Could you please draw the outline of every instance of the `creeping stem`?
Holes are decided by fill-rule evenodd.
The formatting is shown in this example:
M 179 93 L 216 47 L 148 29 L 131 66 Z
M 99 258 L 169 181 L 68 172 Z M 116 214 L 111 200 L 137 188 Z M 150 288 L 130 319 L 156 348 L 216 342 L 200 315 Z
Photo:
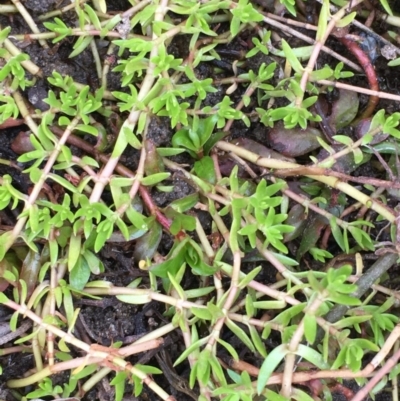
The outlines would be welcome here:
M 379 92 L 379 86 L 377 76 L 374 68 L 367 54 L 359 47 L 357 43 L 348 39 L 344 37 L 339 37 L 338 39 L 341 43 L 345 45 L 348 50 L 356 57 L 359 63 L 363 69 L 366 75 L 371 90 Z M 371 95 L 368 104 L 366 108 L 362 114 L 358 119 L 359 120 L 369 117 L 373 112 L 375 108 L 379 101 L 379 97 L 375 95 Z

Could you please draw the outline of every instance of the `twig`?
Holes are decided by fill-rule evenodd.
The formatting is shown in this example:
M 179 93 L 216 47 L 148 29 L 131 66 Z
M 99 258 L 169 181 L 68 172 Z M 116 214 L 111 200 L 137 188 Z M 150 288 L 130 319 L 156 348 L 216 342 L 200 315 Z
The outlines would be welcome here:
M 392 43 L 363 24 L 357 20 L 353 20 L 351 25 L 353 25 L 367 33 L 369 35 L 373 37 L 384 45 L 392 47 L 394 51 L 398 54 L 400 54 L 400 48 L 399 48 Z
M 279 29 L 300 39 L 308 43 L 313 44 L 317 44 L 315 40 L 291 28 L 286 25 L 264 15 L 264 22 Z M 357 64 L 352 62 L 346 58 L 327 47 L 327 46 L 323 45 L 320 50 L 321 50 L 342 62 L 348 66 L 359 72 L 364 72 Z
M 375 369 L 383 360 L 390 351 L 400 334 L 400 327 L 398 324 L 389 336 L 385 344 L 379 352 L 375 356 L 371 362 L 362 370 L 357 372 L 354 372 L 348 369 L 299 372 L 292 373 L 292 383 L 300 383 L 315 379 L 337 378 L 348 379 L 366 377 L 371 376 Z M 282 373 L 273 373 L 269 379 L 266 385 L 278 384 L 282 383 L 283 375 Z M 390 369 L 392 368 L 400 356 L 400 351 L 396 352 L 390 359 Z M 243 365 L 232 362 L 231 367 L 240 369 Z M 252 373 L 256 373 L 258 368 L 254 367 L 253 366 Z M 363 398 L 350 400 L 353 401 L 361 401 Z M 256 387 L 256 382 L 254 382 L 252 386 Z M 240 387 L 235 390 L 240 391 Z
M 162 226 L 162 227 L 167 230 L 168 232 L 172 223 L 159 209 L 154 203 L 146 187 L 139 185 L 139 191 L 142 199 L 151 214 L 155 216 L 157 220 Z M 101 153 L 97 153 L 95 149 L 89 144 L 80 138 L 72 134 L 68 138 L 67 142 L 73 145 L 78 147 L 83 150 L 87 153 L 96 156 L 101 162 L 105 163 L 109 160 L 109 156 Z M 127 177 L 134 178 L 136 177 L 136 174 L 131 170 L 118 162 L 115 169 L 118 173 Z M 60 128 L 54 126 L 50 128 L 57 136 L 61 136 L 63 132 Z M 180 232 L 176 235 L 178 236 L 183 232 Z
M 269 13 L 264 14 L 269 18 L 291 25 L 310 30 L 317 31 L 317 26 L 306 23 L 305 23 L 287 18 L 286 18 L 276 15 Z
M 69 136 L 81 119 L 79 117 L 75 117 L 67 127 L 60 139 L 56 144 L 54 149 L 50 155 L 42 171 L 42 174 L 40 178 L 34 186 L 30 194 L 28 199 L 25 203 L 24 211 L 28 211 L 34 205 L 51 170 L 58 156 L 61 151 L 62 147 L 66 142 Z M 12 245 L 23 229 L 28 218 L 28 214 L 24 215 L 26 216 L 20 218 L 17 222 L 11 234 L 7 237 L 7 241 L 3 245 L 2 253 L 6 254 L 5 253 Z
M 22 66 L 33 75 L 41 77 L 43 77 L 43 75 L 41 69 L 35 64 L 30 60 L 25 60 L 21 62 Z M 4 38 L 4 46 L 7 50 L 12 56 L 16 56 L 22 54 L 22 52 L 12 43 L 10 39 L 6 38 L 5 40 Z M 1 25 L 0 28 L 1 30 Z
M 376 187 L 400 189 L 400 183 L 360 176 L 358 177 L 353 176 L 329 169 L 322 168 L 317 166 L 304 166 L 296 169 L 280 170 L 274 171 L 274 175 L 280 177 L 284 177 L 313 174 L 314 175 L 325 175 L 339 178 L 343 181 L 348 181 L 376 186 Z
M 383 99 L 388 99 L 393 100 L 398 102 L 400 101 L 400 97 L 399 95 L 391 94 L 386 92 L 376 91 L 368 89 L 350 85 L 338 82 L 326 80 L 318 80 L 316 82 L 322 85 L 334 86 L 334 87 L 353 91 L 359 93 L 361 93 L 372 96 L 376 96 Z
M 385 206 L 358 190 L 352 186 L 333 177 L 325 176 L 309 175 L 305 175 L 343 192 L 366 205 L 380 214 L 386 219 L 391 222 L 394 222 L 395 216 L 393 212 Z M 263 158 L 256 154 L 245 149 L 223 141 L 218 141 L 215 146 L 220 149 L 229 152 L 233 152 L 235 153 L 244 159 L 263 167 L 275 169 L 280 169 L 301 168 L 301 166 L 294 163 L 287 162 L 280 160 Z
M 0 5 L 0 14 L 14 13 L 18 12 L 17 8 L 13 5 Z
M 34 33 L 40 33 L 40 31 L 37 26 L 30 14 L 19 0 L 12 0 L 12 1 L 28 25 Z M 45 48 L 49 48 L 45 40 L 39 40 L 40 45 Z
M 348 10 L 349 6 L 354 7 L 364 0 L 355 0 L 351 1 L 343 7 L 335 14 L 331 18 L 331 19 L 325 29 L 322 37 L 316 41 L 311 55 L 308 63 L 304 70 L 303 74 L 300 81 L 300 87 L 302 91 L 301 95 L 297 96 L 295 103 L 297 107 L 300 107 L 304 97 L 304 95 L 309 78 L 310 75 L 314 69 L 316 63 L 320 52 L 324 44 L 337 23 L 345 14 Z
M 81 0 L 77 1 L 74 1 L 73 3 L 66 6 L 57 10 L 52 11 L 45 14 L 40 15 L 38 18 L 38 20 L 43 21 L 50 18 L 60 15 L 70 10 L 75 8 L 77 6 L 77 2 L 80 5 L 86 2 L 88 0 Z
M 102 77 L 102 65 L 97 47 L 96 42 L 93 37 L 90 43 L 90 48 L 92 52 L 93 58 L 95 63 L 97 75 L 99 79 L 99 81 Z
M 108 48 L 106 56 L 104 59 L 101 81 L 101 85 L 105 91 L 107 88 L 107 75 L 109 71 L 111 63 L 112 55 L 116 46 L 112 43 L 111 42 Z
M 0 129 L 5 129 L 18 126 L 25 124 L 25 123 L 24 119 L 19 119 L 9 118 L 4 121 L 4 122 L 0 124 Z
M 127 119 L 123 124 L 114 149 L 122 149 L 113 153 L 99 174 L 98 179 L 94 187 L 89 201 L 92 203 L 97 202 L 100 198 L 104 189 L 107 184 L 117 165 L 123 150 L 127 145 L 125 137 L 124 130 L 134 130 L 137 123 L 142 112 L 138 107 L 134 106 L 131 110 Z M 152 62 L 149 62 L 146 74 L 138 94 L 138 104 L 140 104 L 148 94 L 152 87 L 156 78 L 154 73 L 156 65 Z M 167 0 L 162 0 L 158 5 L 155 14 L 155 23 L 163 21 L 164 17 L 168 10 L 167 6 L 168 2 Z M 158 56 L 159 46 L 154 45 L 150 53 L 149 60 L 153 59 Z M 155 42 L 158 37 L 153 31 L 153 39 Z
M 15 331 L 11 331 L 10 327 L 8 322 L 7 322 L 2 326 L 0 326 L 0 345 L 3 345 L 11 341 L 25 333 L 32 327 L 32 322 L 29 320 L 24 320 L 20 325 Z
M 400 350 L 398 350 L 392 357 L 388 359 L 384 366 L 377 372 L 374 375 L 370 381 L 350 400 L 353 401 L 360 401 L 364 400 L 364 398 L 368 396 L 368 394 L 382 378 L 385 375 L 390 372 L 391 368 L 392 370 L 397 363 L 397 362 L 400 357 Z

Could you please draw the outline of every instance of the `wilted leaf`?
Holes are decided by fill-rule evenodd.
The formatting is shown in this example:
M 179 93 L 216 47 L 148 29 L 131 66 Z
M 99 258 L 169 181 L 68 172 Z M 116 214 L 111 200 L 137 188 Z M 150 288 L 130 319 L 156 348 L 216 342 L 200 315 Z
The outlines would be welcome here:
M 336 128 L 336 130 L 344 127 L 348 125 L 353 121 L 356 116 L 358 112 L 359 106 L 359 102 L 358 93 L 341 89 L 339 92 L 340 94 L 339 99 L 334 102 L 332 106 L 332 110 L 331 114 L 327 119 L 328 124 L 334 129 Z
M 320 147 L 320 144 L 317 139 L 318 137 L 322 138 L 322 134 L 318 129 L 310 127 L 304 130 L 300 128 L 285 129 L 282 123 L 276 123 L 267 136 L 271 147 L 284 156 L 295 157 L 304 155 Z

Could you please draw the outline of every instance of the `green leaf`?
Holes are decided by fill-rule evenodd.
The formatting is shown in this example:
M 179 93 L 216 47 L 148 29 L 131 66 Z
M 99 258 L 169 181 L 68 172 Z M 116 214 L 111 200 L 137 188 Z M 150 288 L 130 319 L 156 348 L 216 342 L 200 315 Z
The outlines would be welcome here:
M 9 300 L 6 295 L 2 292 L 0 292 L 0 304 L 6 304 Z
M 194 171 L 198 177 L 212 184 L 216 184 L 216 176 L 214 167 L 214 163 L 211 157 L 207 156 L 205 156 L 200 160 L 195 162 L 194 167 Z
M 198 355 L 197 370 L 197 376 L 199 381 L 205 385 L 209 380 L 210 379 L 211 367 L 210 362 L 211 358 L 210 351 L 207 349 L 203 349 L 205 350 L 201 351 L 199 357 Z
M 81 249 L 81 236 L 72 234 L 70 240 L 68 255 L 68 270 L 71 271 L 75 265 L 80 255 Z
M 346 16 L 337 22 L 336 25 L 337 28 L 342 28 L 350 24 L 355 18 L 357 14 L 356 12 L 351 12 L 353 13 L 350 13 Z M 387 0 L 382 0 L 385 1 Z
M 142 178 L 141 180 L 141 184 L 145 186 L 152 186 L 158 184 L 158 183 L 163 181 L 169 177 L 170 177 L 170 173 L 162 172 L 154 174 L 153 174 L 147 177 Z
M 337 135 L 333 136 L 333 138 L 334 140 L 347 146 L 351 146 L 353 144 L 353 140 L 350 137 L 342 135 Z
M 301 74 L 303 73 L 304 69 L 296 56 L 288 43 L 283 39 L 282 40 L 282 48 L 288 61 L 295 72 Z
M 210 353 L 209 363 L 210 363 L 213 374 L 213 375 L 220 384 L 222 386 L 226 385 L 227 384 L 223 370 L 220 362 L 216 356 L 212 353 Z
M 351 327 L 370 320 L 372 319 L 373 315 L 366 315 L 362 316 L 352 316 L 345 318 L 341 319 L 332 325 L 339 330 L 340 330 L 347 327 Z
M 157 152 L 160 156 L 165 157 L 174 156 L 183 153 L 184 151 L 183 149 L 175 148 L 157 148 Z
M 9 26 L 5 28 L 0 31 L 0 43 L 1 45 L 8 36 L 11 30 L 11 27 Z
M 361 304 L 360 300 L 354 297 L 343 294 L 334 293 L 330 293 L 327 299 L 332 301 L 338 304 L 353 306 L 357 306 Z
M 148 223 L 148 231 L 143 235 L 136 241 L 135 248 L 133 252 L 133 257 L 138 261 L 143 260 L 152 259 L 157 250 L 161 240 L 162 236 L 162 229 L 160 224 L 154 219 Z
M 70 272 L 69 277 L 70 284 L 73 289 L 82 290 L 85 286 L 89 280 L 91 272 L 88 264 L 86 260 L 81 255 Z
M 330 219 L 330 223 L 332 231 L 332 233 L 337 243 L 343 251 L 347 251 L 348 254 L 348 243 L 345 242 L 345 239 L 341 230 L 339 226 L 337 225 L 335 216 L 334 217 Z
M 325 362 L 322 356 L 319 352 L 312 348 L 303 344 L 299 344 L 296 353 L 296 355 L 300 356 L 308 361 L 317 367 L 322 370 L 330 368 L 329 363 Z
M 183 299 L 185 298 L 185 293 L 183 289 L 179 283 L 178 280 L 175 279 L 175 277 L 180 277 L 179 282 L 181 278 L 181 277 L 184 273 L 185 269 L 185 265 L 183 265 L 180 270 L 182 271 L 182 273 L 175 276 L 172 276 L 172 275 L 168 273 L 168 278 L 171 283 L 172 286 L 175 290 L 180 298 Z
M 75 57 L 84 51 L 90 44 L 94 39 L 94 37 L 89 35 L 87 36 L 82 36 L 78 38 L 73 47 L 74 50 L 70 53 L 68 57 L 70 58 L 74 58 Z
M 329 11 L 329 7 L 330 5 L 328 0 L 323 0 L 321 9 L 318 20 L 318 26 L 316 36 L 316 40 L 320 42 L 324 43 L 325 39 L 326 30 L 328 25 Z
M 214 274 L 217 269 L 209 265 L 204 261 L 204 257 L 203 252 L 199 245 L 195 241 L 189 240 L 190 246 L 187 248 L 186 259 L 187 262 L 192 269 L 195 274 L 202 275 L 206 276 Z
M 199 201 L 199 195 L 196 191 L 195 193 L 189 195 L 183 198 L 177 199 L 173 201 L 168 205 L 179 213 L 183 213 L 193 208 Z
M 282 395 L 276 393 L 271 390 L 267 389 L 266 388 L 264 392 L 267 398 L 265 398 L 269 401 L 287 401 L 287 398 L 282 396 Z
M 246 287 L 258 274 L 262 269 L 262 268 L 263 267 L 259 266 L 257 267 L 251 271 L 241 279 L 238 285 L 239 288 L 242 289 Z
M 239 360 L 239 356 L 236 351 L 233 347 L 233 346 L 219 338 L 218 337 L 217 342 L 220 344 L 226 349 L 235 361 L 237 361 Z
M 256 328 L 252 325 L 248 325 L 249 330 L 251 338 L 254 344 L 256 349 L 260 354 L 262 357 L 266 358 L 267 356 L 267 352 L 264 343 L 261 338 L 259 333 Z
M 209 335 L 197 340 L 192 343 L 179 357 L 175 362 L 173 366 L 175 367 L 176 366 L 186 359 L 190 354 L 194 353 L 203 345 L 208 342 L 209 336 Z
M 76 127 L 77 130 L 88 133 L 89 134 L 94 136 L 98 136 L 99 133 L 97 129 L 93 126 L 88 125 L 84 124 L 78 124 Z
M 210 320 L 212 319 L 212 315 L 209 310 L 208 310 L 205 308 L 200 308 L 192 307 L 190 310 L 195 316 L 202 320 Z
M 152 273 L 159 277 L 166 278 L 168 277 L 168 273 L 175 275 L 182 265 L 185 259 L 187 243 L 189 239 L 187 238 L 179 243 L 174 247 L 172 249 L 168 255 L 167 259 L 163 262 L 156 265 L 153 265 L 150 269 L 151 273 Z
M 93 253 L 87 249 L 83 252 L 83 257 L 86 261 L 87 265 L 88 265 L 91 272 L 91 273 L 95 274 L 99 274 L 103 272 L 104 268 L 103 264 L 99 258 Z
M 393 67 L 399 66 L 400 64 L 400 57 L 393 60 L 391 60 L 388 62 L 388 66 Z
M 215 287 L 211 286 L 210 287 L 196 288 L 190 290 L 186 290 L 185 293 L 187 299 L 203 297 L 209 294 L 215 290 Z
M 49 172 L 48 177 L 51 179 L 70 191 L 70 192 L 75 193 L 77 192 L 77 188 L 64 178 L 56 174 L 50 173 Z
M 170 207 L 165 209 L 165 215 L 172 220 L 172 224 L 170 228 L 170 232 L 175 235 L 180 231 L 183 230 L 193 231 L 196 227 L 196 220 L 194 217 L 187 214 L 180 213 Z
M 137 293 L 133 294 L 121 295 L 117 295 L 116 298 L 122 302 L 135 305 L 144 304 L 151 302 L 151 295 L 149 291 L 139 289 L 138 288 Z
M 381 5 L 382 5 L 388 15 L 393 16 L 393 13 L 389 4 L 387 0 L 380 0 Z
M 260 395 L 263 391 L 272 373 L 273 373 L 280 363 L 285 357 L 289 351 L 286 344 L 281 344 L 273 349 L 270 353 L 265 359 L 260 369 L 259 374 L 257 381 L 257 393 Z
M 294 387 L 292 393 L 292 398 L 297 401 L 314 401 L 314 399 L 309 395 L 305 392 L 299 389 Z
M 125 383 L 127 378 L 127 374 L 124 372 L 117 372 L 115 376 L 109 383 L 115 387 L 115 401 L 122 401 L 122 400 L 124 393 L 125 387 Z
M 238 34 L 240 26 L 240 22 L 239 18 L 235 17 L 233 17 L 231 21 L 230 27 L 230 31 L 233 38 L 234 37 Z
M 303 320 L 304 322 L 304 331 L 305 337 L 308 343 L 313 344 L 315 340 L 317 331 L 317 328 L 316 317 L 307 313 L 306 313 Z
M 238 325 L 228 318 L 226 320 L 226 324 L 229 329 L 249 348 L 252 352 L 255 352 L 255 348 L 252 342 L 243 329 L 241 329 Z

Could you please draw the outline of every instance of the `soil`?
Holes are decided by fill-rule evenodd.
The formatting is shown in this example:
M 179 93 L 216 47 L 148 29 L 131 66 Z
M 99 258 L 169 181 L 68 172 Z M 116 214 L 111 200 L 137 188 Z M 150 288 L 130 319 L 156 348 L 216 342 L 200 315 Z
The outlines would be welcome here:
M 74 299 L 74 307 L 81 307 L 81 313 L 75 334 L 87 342 L 107 346 L 117 341 L 127 342 L 158 327 L 167 323 L 170 319 L 156 302 L 145 306 L 128 304 L 106 297 L 103 302 L 84 299 Z M 70 75 L 77 82 L 97 88 L 99 84 L 91 51 L 87 49 L 73 59 L 68 58 L 73 49 L 74 42 L 70 38 L 51 45 L 47 50 L 35 42 L 25 43 L 23 49 L 42 70 L 43 78 L 37 80 L 34 86 L 25 90 L 24 95 L 35 109 L 45 110 L 49 107 L 44 101 L 50 88 L 47 79 L 55 70 L 62 75 Z M 127 286 L 135 277 L 144 277 L 143 285 L 147 285 L 145 273 L 138 269 L 137 262 L 133 257 L 134 241 L 121 245 L 116 243 L 108 244 L 99 254 L 105 266 L 105 272 L 93 278 L 99 280 L 104 279 L 120 286 Z M 240 52 L 246 51 L 253 35 L 253 31 L 243 31 L 230 45 L 220 45 L 215 49 L 221 56 L 221 62 L 200 63 L 196 71 L 199 77 L 221 79 L 232 75 L 232 64 Z M 33 367 L 33 358 L 30 354 L 18 354 L 0 357 L 0 364 L 3 368 L 3 374 L 0 378 L 0 399 L 15 401 L 13 394 L 5 388 L 5 382 L 10 379 L 20 377 Z M 151 194 L 157 206 L 162 207 L 193 192 L 195 188 L 175 173 L 168 184 L 173 186 L 173 192 L 159 192 L 155 187 Z M 397 71 L 387 66 L 387 61 L 378 56 L 375 66 L 382 91 L 400 94 L 399 77 Z M 247 138 L 266 143 L 268 129 L 258 121 L 253 121 L 249 128 L 239 121 L 231 126 L 230 139 Z M 149 127 L 148 137 L 157 146 L 170 147 L 173 133 L 167 118 L 154 117 Z M 29 130 L 25 125 L 0 130 L 0 158 L 15 161 L 18 156 L 13 150 L 12 145 L 19 132 Z M 25 0 L 24 5 L 30 12 L 41 31 L 45 29 L 37 17 L 41 14 L 71 3 L 57 0 Z M 10 174 L 18 190 L 28 194 L 32 184 L 28 176 L 17 169 L 0 165 L 0 175 Z M 269 263 L 249 260 L 243 264 L 244 271 L 249 271 L 260 264 L 264 267 L 257 280 L 265 284 L 276 283 L 276 272 Z M 232 333 L 224 332 L 222 338 L 235 347 L 241 358 L 257 366 L 263 363 L 261 359 L 252 355 Z M 11 26 L 11 34 L 20 34 L 30 31 L 21 15 L 0 15 L 0 26 Z M 91 401 L 98 400 L 105 401 L 114 399 L 113 388 L 104 380 L 86 395 L 83 400 Z M 173 361 L 184 351 L 180 334 L 176 332 L 165 339 L 167 351 Z M 240 66 L 241 71 L 256 70 L 263 63 L 271 63 L 271 57 L 260 54 Z M 185 58 L 187 50 L 186 40 L 178 36 L 169 46 L 175 57 Z M 192 400 L 189 396 L 177 390 L 162 376 L 157 382 L 180 401 Z M 122 163 L 134 171 L 139 159 L 139 152 L 131 148 L 121 158 Z M 132 364 L 141 363 L 159 366 L 153 351 L 130 358 Z M 2 224 L 12 226 L 21 210 L 20 206 L 8 213 L 0 212 Z M 120 73 L 110 72 L 108 76 L 108 90 L 120 90 Z M 125 10 L 131 5 L 127 0 L 107 1 L 109 11 Z M 164 233 L 158 252 L 165 256 L 172 246 L 173 238 Z M 218 92 L 207 97 L 205 103 L 212 105 L 222 100 L 227 88 L 221 86 Z M 390 113 L 400 110 L 400 104 L 381 99 L 377 109 L 384 108 Z M 124 400 L 156 401 L 157 397 L 145 387 L 143 393 L 137 398 L 133 397 Z M 176 367 L 176 373 L 187 380 L 190 372 L 187 362 Z M 340 53 L 347 53 L 342 44 L 331 38 L 326 45 Z M 383 172 L 364 165 L 362 174 L 382 178 Z M 335 66 L 338 62 L 322 52 L 319 64 Z M 366 87 L 367 82 L 362 74 L 357 74 L 349 83 Z M 186 153 L 173 158 L 180 163 L 193 164 L 193 159 Z M 67 12 L 62 17 L 69 26 L 75 26 L 74 13 Z M 246 87 L 236 90 L 231 98 L 237 104 L 241 99 Z M 280 343 L 280 339 L 271 337 L 267 344 L 269 351 Z M 206 228 L 211 226 L 207 215 L 199 212 L 198 216 Z M 376 396 L 376 401 L 391 400 L 390 393 L 382 393 Z M 318 7 L 314 1 L 309 0 L 307 6 L 316 16 Z M 100 59 L 106 58 L 107 45 L 102 47 L 99 40 Z M 339 392 L 334 392 L 334 401 L 341 401 L 347 399 Z M 376 25 L 379 34 L 388 29 L 383 22 Z M 360 95 L 361 109 L 368 101 L 368 96 Z M 292 46 L 305 45 L 293 38 L 288 40 Z M 65 380 L 65 375 L 59 375 L 55 381 L 62 384 Z M 260 5 L 269 7 L 271 2 L 256 0 Z M 72 348 L 71 353 L 78 356 L 80 351 Z M 73 153 L 80 154 L 80 150 L 72 146 Z M 315 266 L 315 262 L 307 259 L 307 264 Z M 183 284 L 190 286 L 190 277 Z M 114 55 L 117 61 L 119 56 L 116 49 Z M 84 140 L 93 140 L 85 135 Z M 223 360 L 228 355 L 219 355 Z M 27 387 L 26 392 L 32 391 Z M 255 106 L 251 104 L 248 109 Z

